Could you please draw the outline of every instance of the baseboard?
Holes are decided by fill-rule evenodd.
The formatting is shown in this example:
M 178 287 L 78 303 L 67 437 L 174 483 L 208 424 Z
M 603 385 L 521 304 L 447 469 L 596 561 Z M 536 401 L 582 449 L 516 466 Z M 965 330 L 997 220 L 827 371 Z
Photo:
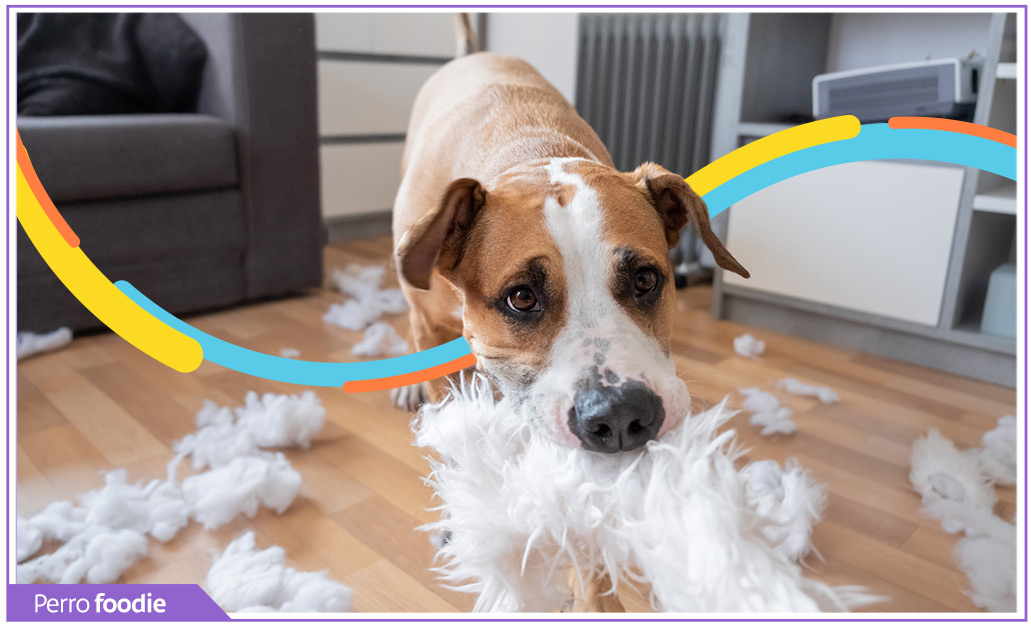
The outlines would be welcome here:
M 363 239 L 387 236 L 391 234 L 391 225 L 392 215 L 391 210 L 377 211 L 351 215 L 328 217 L 324 219 L 328 243 L 332 244 L 357 239 Z
M 722 317 L 728 320 L 820 342 L 863 351 L 1005 386 L 1014 387 L 1016 382 L 1016 357 L 985 347 L 977 347 L 881 326 L 812 312 L 785 304 L 752 298 L 743 294 L 729 294 L 725 292 L 722 305 Z

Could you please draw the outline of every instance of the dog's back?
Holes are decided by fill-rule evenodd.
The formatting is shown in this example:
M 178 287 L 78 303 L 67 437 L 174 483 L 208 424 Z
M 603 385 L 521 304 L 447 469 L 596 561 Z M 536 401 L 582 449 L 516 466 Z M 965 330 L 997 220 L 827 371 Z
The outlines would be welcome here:
M 395 227 L 400 222 L 407 224 L 435 205 L 447 184 L 458 178 L 469 177 L 488 183 L 507 168 L 538 159 L 554 157 L 585 157 L 611 166 L 611 158 L 596 134 L 577 114 L 568 101 L 529 64 L 517 58 L 491 53 L 476 53 L 450 61 L 427 81 L 417 96 L 410 121 L 402 163 L 403 182 L 395 209 Z

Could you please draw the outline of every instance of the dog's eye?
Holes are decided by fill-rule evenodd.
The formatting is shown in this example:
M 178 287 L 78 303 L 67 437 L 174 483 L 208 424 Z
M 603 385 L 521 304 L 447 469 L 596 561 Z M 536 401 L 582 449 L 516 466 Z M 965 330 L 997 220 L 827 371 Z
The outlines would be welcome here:
M 538 300 L 535 294 L 531 288 L 527 286 L 519 286 L 510 291 L 507 298 L 507 304 L 509 308 L 517 312 L 528 312 L 540 309 Z
M 658 275 L 653 269 L 643 268 L 636 272 L 634 284 L 636 296 L 640 297 L 653 291 L 658 283 Z

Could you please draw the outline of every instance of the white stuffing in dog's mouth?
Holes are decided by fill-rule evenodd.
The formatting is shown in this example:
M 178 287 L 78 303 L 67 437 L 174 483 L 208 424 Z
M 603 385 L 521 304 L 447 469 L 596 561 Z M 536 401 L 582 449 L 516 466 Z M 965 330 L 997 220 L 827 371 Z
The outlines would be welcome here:
M 723 403 L 704 413 L 690 417 L 656 441 L 639 450 L 618 454 L 599 454 L 558 445 L 518 418 L 506 400 L 496 401 L 489 383 L 479 374 L 455 390 L 445 402 L 424 407 L 413 423 L 417 444 L 439 452 L 427 482 L 437 491 L 441 521 L 422 527 L 438 537 L 447 536 L 438 553 L 444 564 L 437 569 L 453 589 L 479 593 L 475 611 L 554 611 L 569 597 L 568 572 L 573 567 L 583 581 L 603 570 L 609 573 L 617 590 L 641 581 L 651 585 L 653 607 L 663 611 L 690 612 L 724 611 L 763 612 L 842 610 L 878 600 L 856 587 L 834 588 L 807 578 L 792 560 L 808 549 L 808 529 L 819 514 L 825 494 L 802 474 L 761 469 L 751 476 L 737 470 L 733 430 L 716 431 L 732 414 Z M 776 492 L 785 495 L 785 482 L 800 505 L 776 504 Z

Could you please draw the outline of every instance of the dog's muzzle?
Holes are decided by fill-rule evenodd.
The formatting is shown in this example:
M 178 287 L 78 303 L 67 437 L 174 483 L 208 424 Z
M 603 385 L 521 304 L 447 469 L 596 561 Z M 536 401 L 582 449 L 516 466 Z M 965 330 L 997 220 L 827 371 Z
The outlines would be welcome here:
M 604 453 L 634 450 L 642 446 L 657 435 L 663 422 L 665 412 L 661 398 L 641 381 L 629 380 L 620 386 L 606 386 L 593 382 L 583 382 L 575 396 L 573 406 L 569 411 L 569 425 L 571 432 L 579 438 L 584 449 Z

